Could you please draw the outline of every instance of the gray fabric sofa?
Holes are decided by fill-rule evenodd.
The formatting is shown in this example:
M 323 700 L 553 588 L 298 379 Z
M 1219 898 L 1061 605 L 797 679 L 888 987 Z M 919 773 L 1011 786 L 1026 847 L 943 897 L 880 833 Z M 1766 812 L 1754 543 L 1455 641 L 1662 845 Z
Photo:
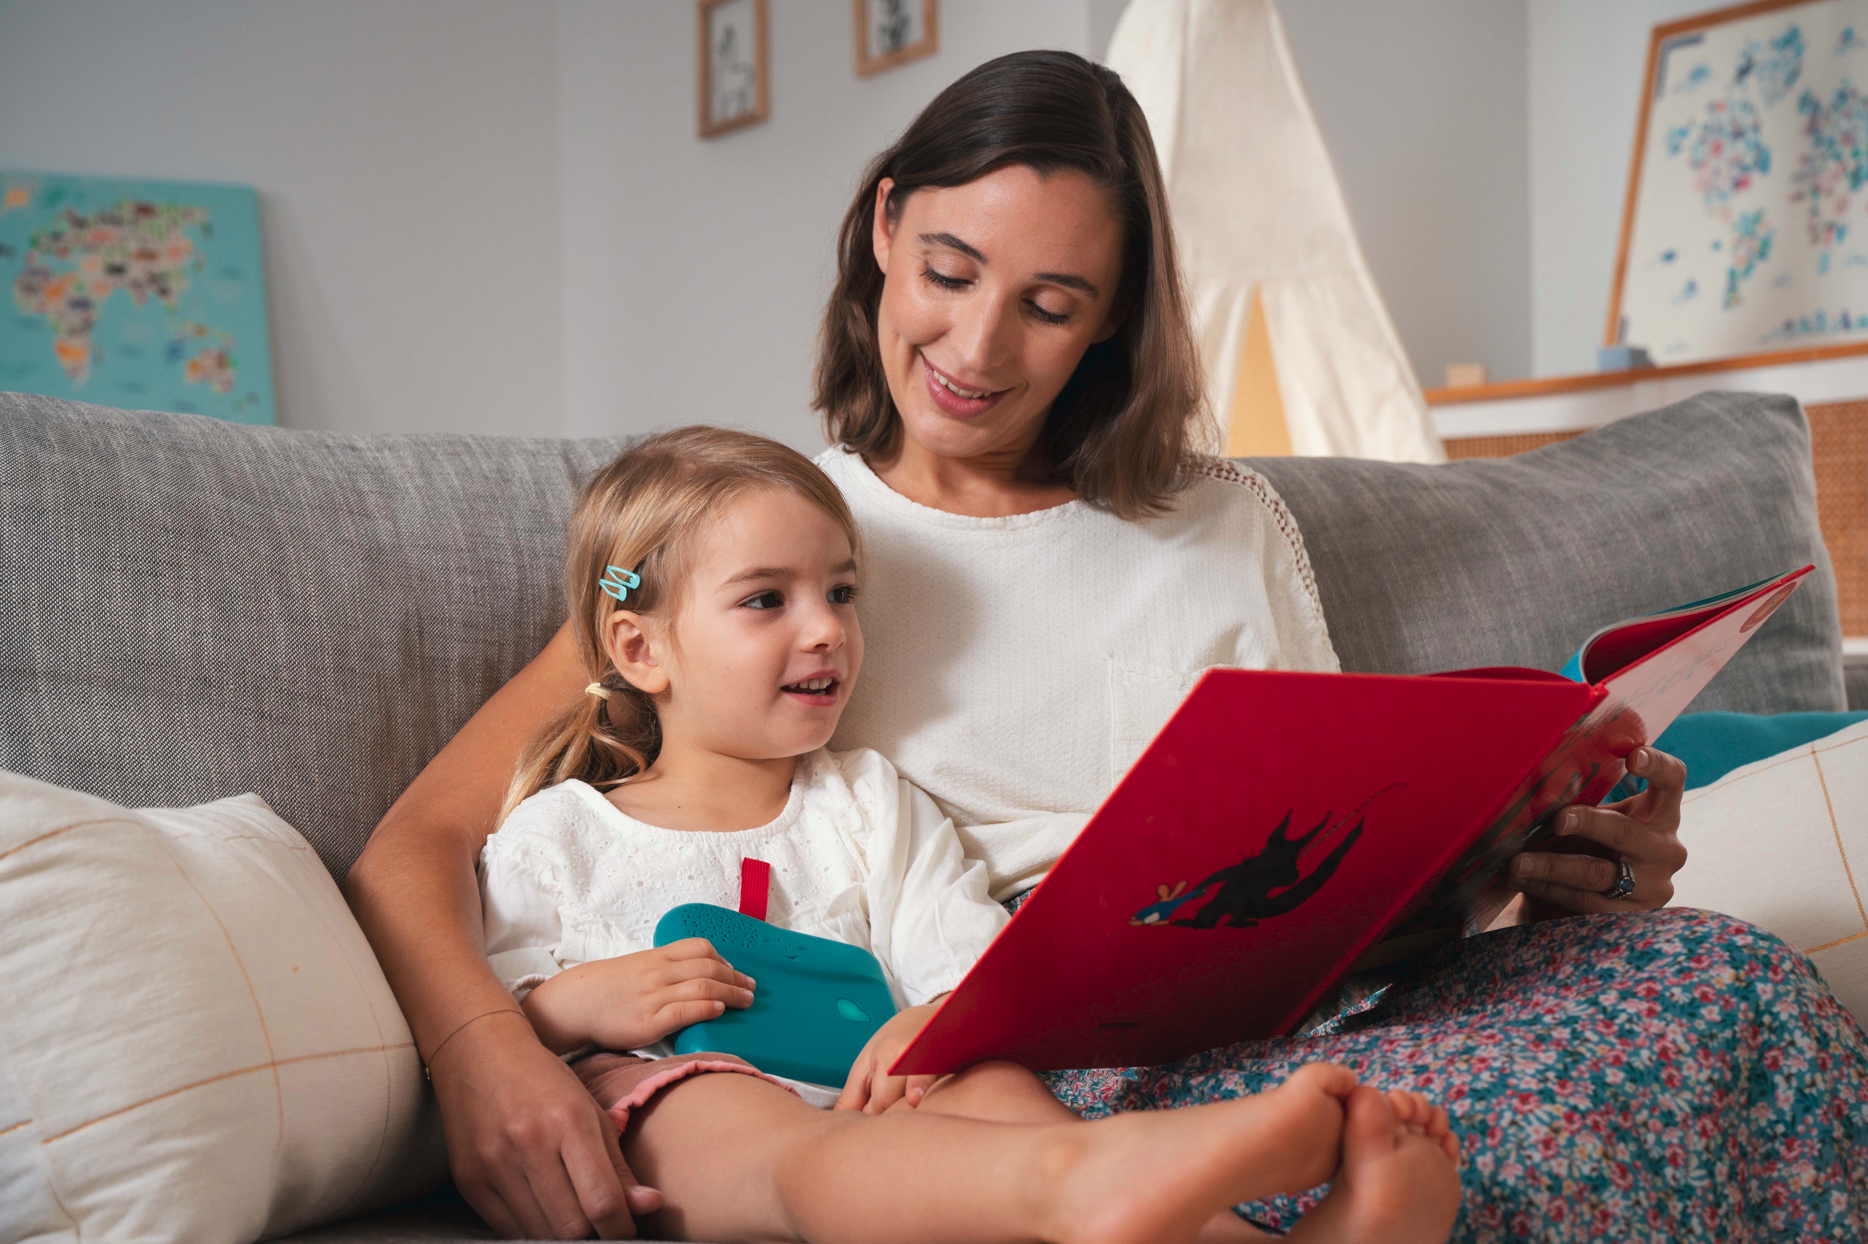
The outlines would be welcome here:
M 0 393 L 0 766 L 135 806 L 185 805 L 254 790 L 301 830 L 340 879 L 384 809 L 476 707 L 540 648 L 561 619 L 562 528 L 578 482 L 625 443 L 455 436 L 352 436 L 224 424 L 190 416 L 128 412 Z M 1834 580 L 1818 531 L 1807 424 L 1793 399 L 1753 394 L 1708 394 L 1517 458 L 1426 467 L 1317 458 L 1254 461 L 1284 497 L 1304 535 L 1336 647 L 1347 670 L 1409 673 L 1517 663 L 1554 670 L 1595 627 L 1815 561 L 1818 572 L 1692 706 L 1765 712 L 1845 708 Z M 490 1238 L 461 1201 L 444 1190 L 420 1203 L 293 1237 L 339 1244 Z

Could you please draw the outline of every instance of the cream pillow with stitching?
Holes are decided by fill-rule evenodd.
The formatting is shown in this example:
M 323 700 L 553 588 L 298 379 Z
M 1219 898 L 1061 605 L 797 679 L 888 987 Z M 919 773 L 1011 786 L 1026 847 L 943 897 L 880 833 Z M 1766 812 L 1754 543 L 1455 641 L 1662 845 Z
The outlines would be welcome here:
M 14 774 L 0 776 L 0 1240 L 246 1242 L 352 1214 L 433 1188 L 446 1173 L 439 1131 L 410 1033 L 364 937 L 314 850 L 255 795 L 185 809 L 135 811 Z
M 1683 797 L 1680 836 L 1689 853 L 1687 866 L 1676 876 L 1673 905 L 1719 911 L 1762 927 L 1809 955 L 1834 993 L 1859 1021 L 1868 1024 L 1868 823 L 1868 720 L 1812 742 L 1734 770 L 1713 783 L 1687 792 Z

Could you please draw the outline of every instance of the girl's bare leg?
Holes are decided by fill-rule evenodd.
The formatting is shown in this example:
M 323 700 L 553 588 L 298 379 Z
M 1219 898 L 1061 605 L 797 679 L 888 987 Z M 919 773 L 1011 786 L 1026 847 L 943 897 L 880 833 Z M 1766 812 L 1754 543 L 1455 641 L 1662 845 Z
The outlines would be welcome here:
M 1233 1203 L 1316 1186 L 1335 1170 L 1345 1101 L 1355 1082 L 1345 1069 L 1320 1065 L 1303 1068 L 1277 1089 L 1250 1098 L 1175 1111 L 1132 1114 L 1095 1123 L 1004 1124 L 907 1109 L 878 1116 L 813 1110 L 775 1085 L 744 1075 L 705 1075 L 674 1085 L 637 1113 L 624 1138 L 624 1153 L 640 1180 L 664 1193 L 667 1207 L 645 1225 L 677 1238 L 914 1244 L 924 1240 L 1048 1240 L 1079 1244 L 1150 1244 L 1194 1241 L 1212 1216 Z
M 980 1120 L 1011 1123 L 1056 1123 L 1081 1122 L 1077 1114 L 1059 1101 L 1035 1074 L 1016 1062 L 993 1061 L 979 1064 L 935 1082 L 914 1110 Z

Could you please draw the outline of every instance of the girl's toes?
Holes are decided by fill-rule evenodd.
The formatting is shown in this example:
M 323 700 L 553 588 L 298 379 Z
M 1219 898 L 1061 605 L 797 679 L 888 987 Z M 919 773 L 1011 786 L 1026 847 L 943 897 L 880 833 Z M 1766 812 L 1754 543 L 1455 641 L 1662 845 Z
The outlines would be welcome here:
M 1408 1090 L 1390 1089 L 1388 1096 L 1398 1122 L 1404 1125 L 1413 1126 L 1423 1124 L 1430 1107 L 1426 1099 L 1419 1094 Z
M 1359 1082 L 1355 1073 L 1348 1068 L 1337 1064 L 1321 1063 L 1312 1063 L 1301 1066 L 1285 1080 L 1284 1084 L 1308 1088 L 1341 1099 L 1347 1099 L 1355 1090 Z
M 1344 1160 L 1347 1165 L 1358 1156 L 1394 1149 L 1399 1141 L 1400 1131 L 1388 1094 L 1363 1085 L 1350 1095 L 1344 1133 Z
M 1449 1129 L 1446 1133 L 1438 1138 L 1440 1144 L 1448 1159 L 1457 1167 L 1462 1165 L 1460 1143 L 1458 1137 Z

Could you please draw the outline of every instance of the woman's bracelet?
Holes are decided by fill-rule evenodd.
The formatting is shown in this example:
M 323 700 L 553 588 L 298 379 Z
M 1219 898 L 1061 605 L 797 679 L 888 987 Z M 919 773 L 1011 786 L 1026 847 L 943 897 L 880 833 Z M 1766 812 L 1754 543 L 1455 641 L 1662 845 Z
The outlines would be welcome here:
M 495 1015 L 509 1013 L 516 1014 L 524 1018 L 524 1011 L 517 1008 L 499 1008 L 475 1016 L 461 1023 L 439 1042 L 423 1061 L 424 1078 L 432 1083 L 431 1065 L 443 1047 L 457 1034 L 480 1019 Z

